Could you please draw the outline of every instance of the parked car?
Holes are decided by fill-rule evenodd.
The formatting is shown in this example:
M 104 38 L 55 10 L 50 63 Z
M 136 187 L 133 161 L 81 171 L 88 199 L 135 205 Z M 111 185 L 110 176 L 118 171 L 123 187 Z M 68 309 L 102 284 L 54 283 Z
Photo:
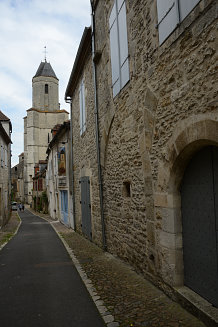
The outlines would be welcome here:
M 13 210 L 17 210 L 18 206 L 17 208 L 17 202 L 12 202 L 11 205 L 11 209 Z

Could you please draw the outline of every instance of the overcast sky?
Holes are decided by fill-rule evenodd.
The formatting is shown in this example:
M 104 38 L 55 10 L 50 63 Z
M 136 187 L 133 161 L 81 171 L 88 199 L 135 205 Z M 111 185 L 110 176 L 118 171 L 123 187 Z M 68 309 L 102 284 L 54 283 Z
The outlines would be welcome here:
M 47 61 L 50 62 L 59 80 L 59 89 L 61 109 L 65 109 L 69 112 L 69 105 L 65 103 L 64 98 L 65 91 L 73 65 L 75 57 L 84 28 L 91 25 L 90 10 L 90 0 L 0 0 L 0 110 L 11 119 L 13 131 L 12 136 L 12 166 L 18 163 L 18 156 L 23 150 L 23 119 L 26 115 L 26 110 L 32 107 L 32 78 L 35 74 L 41 61 L 44 61 L 44 46 L 47 46 Z

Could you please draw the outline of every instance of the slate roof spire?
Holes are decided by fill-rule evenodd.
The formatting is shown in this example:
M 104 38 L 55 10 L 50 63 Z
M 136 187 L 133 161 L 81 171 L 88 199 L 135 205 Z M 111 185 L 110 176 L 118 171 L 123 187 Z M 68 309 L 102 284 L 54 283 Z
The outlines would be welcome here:
M 39 67 L 34 77 L 43 76 L 49 77 L 53 77 L 57 79 L 58 79 L 51 65 L 46 60 L 45 58 L 45 61 L 40 63 Z

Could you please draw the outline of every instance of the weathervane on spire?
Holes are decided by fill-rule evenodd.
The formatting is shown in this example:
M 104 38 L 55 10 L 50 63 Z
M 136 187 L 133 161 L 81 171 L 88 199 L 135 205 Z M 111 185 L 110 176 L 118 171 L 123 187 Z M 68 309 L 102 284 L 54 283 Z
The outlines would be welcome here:
M 45 51 L 44 49 L 45 59 L 44 59 L 46 63 L 47 60 L 47 56 L 46 58 L 47 52 L 46 46 L 44 46 Z

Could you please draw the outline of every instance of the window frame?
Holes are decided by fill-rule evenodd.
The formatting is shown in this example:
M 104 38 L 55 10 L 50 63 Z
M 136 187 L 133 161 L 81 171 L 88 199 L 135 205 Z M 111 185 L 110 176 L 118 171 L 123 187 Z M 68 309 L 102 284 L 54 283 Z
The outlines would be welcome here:
M 86 130 L 86 112 L 85 95 L 85 85 L 84 78 L 82 78 L 79 89 L 79 96 L 80 114 L 80 136 L 82 136 Z
M 182 12 L 185 5 L 181 5 L 181 4 L 183 0 L 168 0 L 169 4 L 167 9 L 166 9 L 165 13 L 163 13 L 162 0 L 156 0 L 157 18 L 158 22 L 156 26 L 158 30 L 159 42 L 159 46 L 161 46 L 170 36 L 177 28 L 190 14 L 194 9 L 200 2 L 202 0 L 191 0 L 195 3 L 190 5 L 190 9 L 182 16 Z M 168 28 L 169 30 L 168 31 L 164 30 L 164 29 Z M 172 2 L 171 6 L 170 2 Z M 170 17 L 171 14 L 171 19 Z M 165 28 L 164 26 L 165 23 Z
M 129 61 L 129 57 L 128 30 L 127 25 L 126 0 L 114 0 L 113 6 L 109 18 L 109 24 L 110 46 L 110 57 L 111 65 L 112 81 L 112 85 L 113 99 L 119 93 L 130 80 Z

